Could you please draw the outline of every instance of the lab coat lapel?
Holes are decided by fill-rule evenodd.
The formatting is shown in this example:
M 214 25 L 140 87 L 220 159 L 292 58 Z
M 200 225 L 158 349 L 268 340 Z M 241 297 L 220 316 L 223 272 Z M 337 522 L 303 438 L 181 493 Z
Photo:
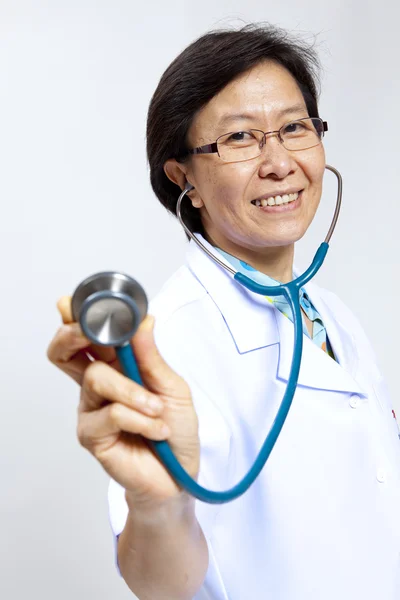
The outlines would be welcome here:
M 279 343 L 280 347 L 278 370 L 278 378 L 288 382 L 294 346 L 294 324 L 263 297 L 248 290 L 235 281 L 232 276 L 208 257 L 192 240 L 189 245 L 187 257 L 189 268 L 208 293 L 220 311 L 239 353 L 241 354 Z M 309 282 L 304 288 L 325 324 L 329 338 L 338 362 L 335 361 L 305 335 L 303 335 L 303 352 L 298 385 L 318 389 L 353 392 L 367 396 L 355 378 L 358 361 L 357 349 L 350 333 L 341 325 L 340 321 L 320 296 L 318 287 Z M 222 262 L 227 262 L 217 252 L 200 234 L 196 234 L 210 251 L 216 254 Z
M 192 273 L 203 286 L 220 311 L 233 339 L 237 349 L 241 354 L 278 343 L 279 337 L 276 321 L 276 309 L 263 297 L 250 291 L 235 280 L 231 274 L 213 261 L 199 249 L 195 243 L 191 240 L 187 256 L 188 266 Z M 220 260 L 229 265 L 221 255 L 216 253 L 215 249 L 198 234 L 196 234 L 210 251 L 217 255 Z
M 346 391 L 360 394 L 364 396 L 368 395 L 355 377 L 357 369 L 358 359 L 357 349 L 353 337 L 343 326 L 337 316 L 333 314 L 323 300 L 318 292 L 318 288 L 312 284 L 307 284 L 305 289 L 311 301 L 320 315 L 326 328 L 327 334 L 336 358 L 336 362 L 309 338 L 303 334 L 303 352 L 298 384 L 302 386 L 334 391 Z M 278 371 L 278 377 L 284 381 L 288 380 L 291 364 L 294 340 L 294 328 L 292 322 L 279 312 L 277 318 L 280 341 L 280 357 Z

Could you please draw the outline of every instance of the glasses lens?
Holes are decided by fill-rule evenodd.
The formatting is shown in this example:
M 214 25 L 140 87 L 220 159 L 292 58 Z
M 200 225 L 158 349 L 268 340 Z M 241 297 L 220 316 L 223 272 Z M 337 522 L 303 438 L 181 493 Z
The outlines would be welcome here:
M 307 119 L 297 120 L 289 123 L 283 126 L 280 131 L 281 138 L 286 149 L 291 150 L 302 150 L 310 148 L 320 144 L 324 133 L 323 122 L 320 118 L 308 118 Z
M 259 156 L 261 152 L 261 142 L 263 137 L 263 133 L 255 130 L 249 130 L 245 131 L 231 132 L 218 138 L 217 143 L 218 152 L 221 159 L 226 162 L 238 162 L 248 160 Z

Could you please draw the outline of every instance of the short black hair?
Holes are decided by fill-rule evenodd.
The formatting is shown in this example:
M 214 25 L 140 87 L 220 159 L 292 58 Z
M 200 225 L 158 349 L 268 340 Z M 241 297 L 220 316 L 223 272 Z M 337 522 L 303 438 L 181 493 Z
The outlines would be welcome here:
M 285 30 L 269 24 L 251 24 L 236 30 L 218 30 L 209 32 L 194 41 L 171 63 L 162 76 L 150 103 L 147 121 L 147 156 L 150 168 L 150 178 L 152 187 L 157 197 L 167 210 L 175 215 L 178 196 L 181 192 L 179 187 L 168 179 L 163 168 L 166 161 L 171 158 L 178 158 L 187 154 L 187 134 L 195 114 L 231 81 L 257 64 L 265 60 L 275 61 L 288 70 L 296 80 L 301 91 L 310 117 L 318 117 L 319 77 L 320 64 L 313 46 L 300 41 Z M 204 233 L 198 209 L 193 208 L 190 202 L 183 202 L 181 209 L 182 216 L 190 231 Z

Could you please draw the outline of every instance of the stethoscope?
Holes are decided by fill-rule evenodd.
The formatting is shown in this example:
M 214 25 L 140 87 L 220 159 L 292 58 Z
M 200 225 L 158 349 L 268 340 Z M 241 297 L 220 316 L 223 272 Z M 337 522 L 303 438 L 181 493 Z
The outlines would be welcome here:
M 300 290 L 319 270 L 326 256 L 329 246 L 329 242 L 334 231 L 340 211 L 342 192 L 342 177 L 336 169 L 327 165 L 326 168 L 336 175 L 338 186 L 336 206 L 331 225 L 325 240 L 319 247 L 309 268 L 300 276 L 291 282 L 274 286 L 262 286 L 230 267 L 209 251 L 205 246 L 189 229 L 184 222 L 181 215 L 181 203 L 186 194 L 194 188 L 188 183 L 177 200 L 176 214 L 187 235 L 214 261 L 233 275 L 234 279 L 251 291 L 264 296 L 273 296 L 284 295 L 292 311 L 294 326 L 294 350 L 287 387 L 272 427 L 251 469 L 239 483 L 227 491 L 211 491 L 198 484 L 182 467 L 174 455 L 167 441 L 147 441 L 176 482 L 191 495 L 202 501 L 210 503 L 224 503 L 235 499 L 244 493 L 256 479 L 268 459 L 282 429 L 292 403 L 298 380 L 303 347 L 303 332 L 300 302 Z M 101 272 L 93 275 L 84 280 L 76 289 L 72 298 L 72 311 L 74 320 L 79 320 L 82 330 L 88 339 L 96 345 L 113 346 L 125 375 L 142 386 L 143 384 L 130 342 L 132 337 L 147 313 L 148 303 L 144 289 L 132 278 L 119 272 Z

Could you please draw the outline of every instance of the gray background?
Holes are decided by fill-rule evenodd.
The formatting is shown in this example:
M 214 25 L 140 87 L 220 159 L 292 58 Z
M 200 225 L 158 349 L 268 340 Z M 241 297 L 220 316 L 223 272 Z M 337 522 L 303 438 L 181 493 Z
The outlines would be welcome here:
M 121 269 L 139 279 L 151 297 L 183 260 L 186 240 L 177 223 L 159 206 L 150 189 L 145 156 L 145 120 L 149 100 L 165 67 L 188 43 L 210 28 L 264 19 L 315 38 L 324 68 L 321 114 L 331 125 L 326 141 L 327 160 L 341 170 L 345 183 L 343 212 L 319 283 L 337 292 L 358 315 L 372 341 L 398 410 L 400 406 L 397 390 L 399 325 L 397 305 L 399 185 L 398 151 L 400 144 L 398 6 L 396 2 L 296 0 L 279 2 L 203 0 L 199 2 L 150 0 L 139 5 L 127 0 L 100 1 L 90 0 L 32 1 L 0 0 L 0 218 L 1 302 L 0 455 L 2 483 L 0 501 L 0 598 L 15 599 L 66 600 L 91 598 L 121 600 L 134 597 L 114 570 L 112 540 L 107 513 L 107 476 L 75 438 L 78 387 L 45 361 L 46 348 L 60 321 L 54 305 L 59 295 L 71 293 L 80 280 L 96 270 Z M 297 252 L 297 265 L 306 266 L 325 234 L 334 202 L 334 186 L 327 182 L 320 214 Z

